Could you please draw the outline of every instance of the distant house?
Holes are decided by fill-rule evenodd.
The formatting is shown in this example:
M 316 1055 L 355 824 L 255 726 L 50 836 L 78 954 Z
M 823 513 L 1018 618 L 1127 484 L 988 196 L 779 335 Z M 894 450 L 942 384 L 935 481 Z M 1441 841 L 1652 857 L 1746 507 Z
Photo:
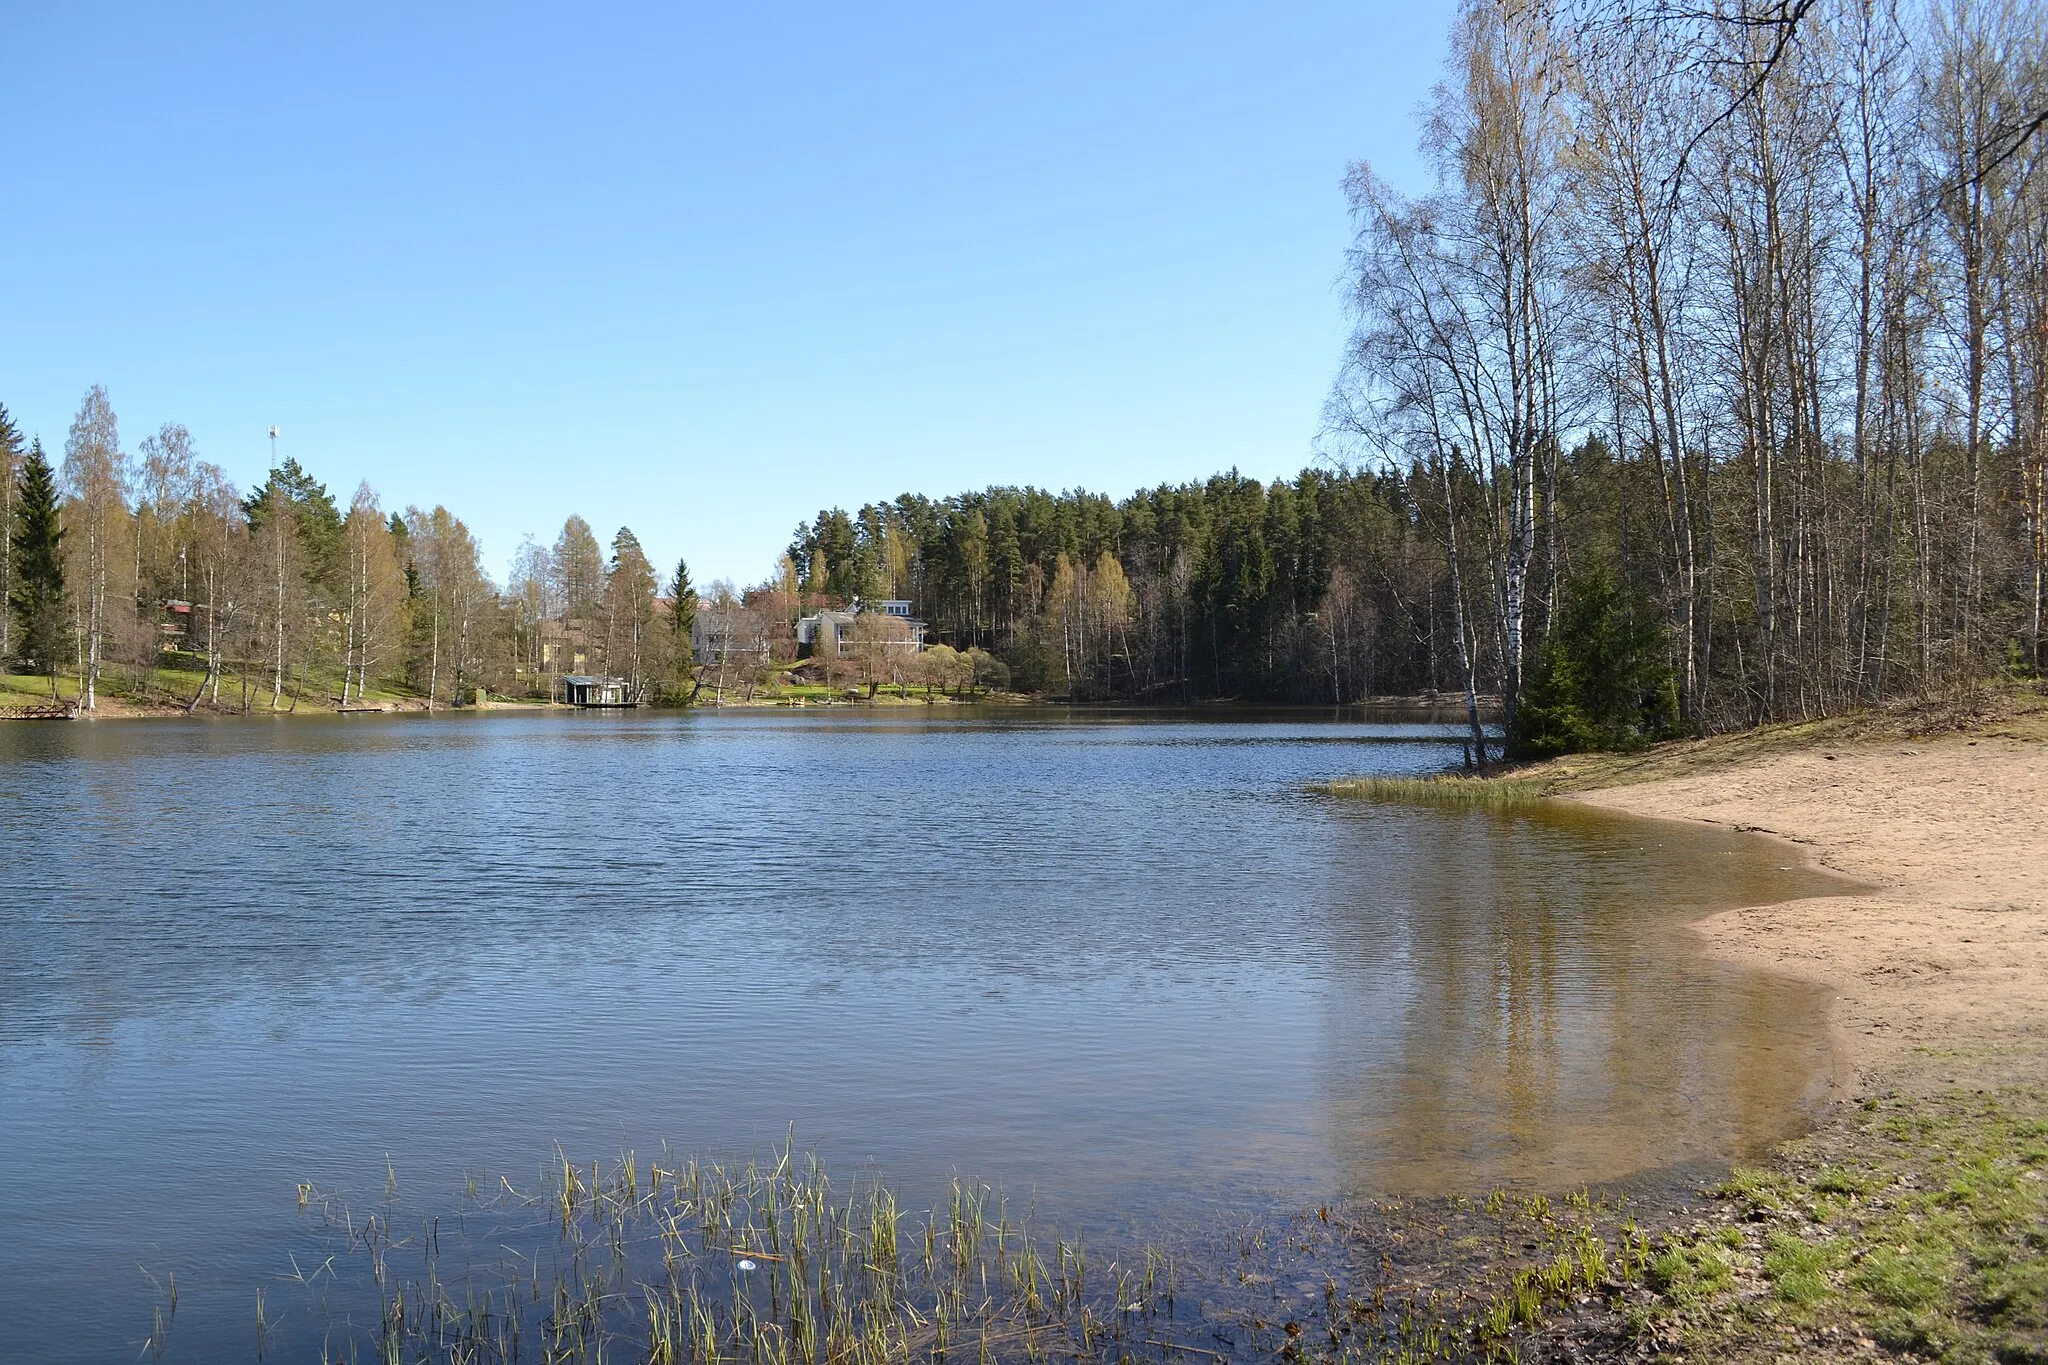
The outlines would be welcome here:
M 797 639 L 800 653 L 807 656 L 836 655 L 843 656 L 850 652 L 850 637 L 854 613 L 829 609 L 822 609 L 815 614 L 801 617 L 797 625 Z
M 813 615 L 800 618 L 796 629 L 800 652 L 813 656 L 829 654 L 844 658 L 852 655 L 854 646 L 854 624 L 863 609 L 903 623 L 902 636 L 882 641 L 887 648 L 914 652 L 924 648 L 927 624 L 912 615 L 910 601 L 898 599 L 889 599 L 864 606 L 857 599 L 851 611 L 823 609 Z
M 623 708 L 635 706 L 627 680 L 615 677 L 598 677 L 589 675 L 571 674 L 560 677 L 556 689 L 557 700 L 565 704 L 582 708 Z
M 582 619 L 550 619 L 542 620 L 538 625 L 540 671 L 544 673 L 560 670 L 576 670 L 586 665 L 588 626 Z

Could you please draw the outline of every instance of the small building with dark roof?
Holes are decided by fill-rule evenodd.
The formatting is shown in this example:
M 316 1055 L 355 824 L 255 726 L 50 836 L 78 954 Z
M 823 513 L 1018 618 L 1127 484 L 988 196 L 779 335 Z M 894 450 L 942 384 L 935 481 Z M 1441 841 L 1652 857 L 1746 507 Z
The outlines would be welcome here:
M 565 704 L 582 708 L 622 708 L 635 706 L 628 683 L 622 678 L 571 674 L 560 677 L 557 686 L 557 699 Z

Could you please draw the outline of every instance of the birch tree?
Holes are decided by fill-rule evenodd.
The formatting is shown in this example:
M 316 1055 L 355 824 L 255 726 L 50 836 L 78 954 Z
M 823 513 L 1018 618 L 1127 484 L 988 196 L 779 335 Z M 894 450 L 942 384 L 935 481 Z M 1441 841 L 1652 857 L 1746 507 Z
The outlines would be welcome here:
M 643 664 L 643 647 L 652 617 L 656 586 L 655 572 L 632 530 L 622 526 L 613 539 L 613 554 L 604 577 L 604 609 L 606 632 L 606 655 L 611 671 L 627 679 L 632 695 L 638 696 L 647 677 Z
M 1937 0 L 1930 25 L 1921 99 L 1930 178 L 1938 188 L 1937 219 L 1945 278 L 1938 315 L 1945 345 L 1938 356 L 1963 449 L 1966 513 L 1953 597 L 1959 637 L 1958 661 L 1967 669 L 1980 623 L 1986 464 L 1997 428 L 1995 368 L 1999 363 L 2001 266 L 2016 223 L 2019 175 L 2025 165 L 2002 153 L 2000 133 L 2018 120 L 2027 95 L 2017 78 L 2038 61 L 2039 13 L 2006 0 Z M 2026 42 L 2031 27 L 2037 42 Z
M 1469 473 L 1485 514 L 1472 527 L 1490 588 L 1491 650 L 1500 663 L 1502 709 L 1511 717 L 1519 695 L 1531 607 L 1531 573 L 1537 557 L 1539 489 L 1567 420 L 1563 346 L 1566 340 L 1564 221 L 1568 206 L 1560 156 L 1571 134 L 1565 89 L 1566 60 L 1551 36 L 1544 8 L 1468 0 L 1455 19 L 1447 81 L 1437 89 L 1425 125 L 1424 147 L 1436 167 L 1436 190 L 1413 204 L 1400 199 L 1365 166 L 1354 168 L 1349 189 L 1358 237 L 1352 253 L 1355 330 L 1338 407 L 1352 429 L 1387 447 L 1421 451 L 1441 491 L 1462 667 L 1476 718 L 1475 643 L 1467 638 L 1456 475 Z
M 204 649 L 205 675 L 186 708 L 189 714 L 205 699 L 218 708 L 225 659 L 245 622 L 252 598 L 252 563 L 246 514 L 236 490 L 218 467 L 201 461 L 194 465 L 192 484 L 186 505 L 188 562 L 191 573 L 195 648 Z
M 479 543 L 466 525 L 441 505 L 427 511 L 410 506 L 404 515 L 408 544 L 419 579 L 415 616 L 415 648 L 426 656 L 417 661 L 430 711 L 442 694 L 442 678 L 448 678 L 448 695 L 457 702 L 483 683 L 493 613 L 497 606 L 496 591 L 482 567 Z
M 345 707 L 351 699 L 351 674 L 353 678 L 353 697 L 359 704 L 365 699 L 372 674 L 391 657 L 400 640 L 405 600 L 405 583 L 399 557 L 386 517 L 374 492 L 366 482 L 360 483 L 343 524 L 348 563 L 345 633 L 340 701 Z
M 546 669 L 547 630 L 560 611 L 555 589 L 555 571 L 551 552 L 528 535 L 515 553 L 511 577 L 507 587 L 507 603 L 511 612 L 519 672 L 527 679 L 529 691 L 537 694 Z
M 74 603 L 81 709 L 96 710 L 98 688 L 111 634 L 109 604 L 126 562 L 121 550 L 126 541 L 128 468 L 120 443 L 117 420 L 103 387 L 95 385 L 87 393 L 68 433 L 61 479 L 70 498 L 72 576 L 77 585 Z
M 1599 367 L 1616 454 L 1626 461 L 1635 450 L 1654 468 L 1659 498 L 1659 524 L 1670 573 L 1670 603 L 1680 644 L 1682 713 L 1697 732 L 1706 725 L 1711 657 L 1711 523 L 1702 515 L 1707 419 L 1702 410 L 1694 267 L 1696 250 L 1679 166 L 1705 113 L 1700 87 L 1685 73 L 1686 57 L 1657 25 L 1625 22 L 1596 36 L 1582 32 L 1573 70 L 1579 82 L 1579 137 L 1568 156 L 1582 211 L 1574 216 L 1573 274 L 1600 308 L 1586 319 L 1592 331 L 1586 353 L 1605 356 Z

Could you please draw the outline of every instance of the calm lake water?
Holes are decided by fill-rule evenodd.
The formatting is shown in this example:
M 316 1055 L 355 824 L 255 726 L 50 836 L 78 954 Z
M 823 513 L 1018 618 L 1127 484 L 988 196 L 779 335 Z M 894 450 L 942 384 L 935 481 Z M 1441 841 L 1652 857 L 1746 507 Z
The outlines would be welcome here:
M 1372 805 L 1312 795 L 1310 782 L 1351 773 L 1424 771 L 1457 759 L 1438 726 L 1031 713 L 524 715 L 18 725 L 0 729 L 0 1360 L 135 1360 L 169 1271 L 181 1291 L 169 1359 L 239 1359 L 253 1353 L 252 1296 L 308 1252 L 296 1182 L 376 1195 L 393 1177 L 427 1209 L 477 1175 L 528 1182 L 558 1148 L 583 1161 L 633 1148 L 747 1155 L 795 1133 L 837 1167 L 879 1172 L 919 1196 L 961 1171 L 1036 1201 L 1040 1219 L 1095 1232 L 1358 1193 L 1594 1183 L 1674 1163 L 1737 1157 L 1797 1129 L 1828 1071 L 1819 994 L 1697 957 L 1681 926 L 1702 911 L 1816 892 L 1829 885 L 1764 840 L 1570 810 L 1508 815 Z M 287 1314 L 269 1339 L 284 1359 L 317 1353 L 319 1326 Z

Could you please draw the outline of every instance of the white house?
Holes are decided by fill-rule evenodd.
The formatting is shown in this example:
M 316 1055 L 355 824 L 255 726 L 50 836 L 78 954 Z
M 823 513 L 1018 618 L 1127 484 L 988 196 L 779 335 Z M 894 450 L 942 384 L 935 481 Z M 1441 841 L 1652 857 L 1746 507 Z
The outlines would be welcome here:
M 813 615 L 801 617 L 796 625 L 799 647 L 807 647 L 812 656 L 829 652 L 846 658 L 853 653 L 853 625 L 858 615 L 864 610 L 902 622 L 905 629 L 902 638 L 885 640 L 886 647 L 914 652 L 924 647 L 927 630 L 926 623 L 912 615 L 910 602 L 902 599 L 890 599 L 864 606 L 856 599 L 851 611 L 823 609 Z

